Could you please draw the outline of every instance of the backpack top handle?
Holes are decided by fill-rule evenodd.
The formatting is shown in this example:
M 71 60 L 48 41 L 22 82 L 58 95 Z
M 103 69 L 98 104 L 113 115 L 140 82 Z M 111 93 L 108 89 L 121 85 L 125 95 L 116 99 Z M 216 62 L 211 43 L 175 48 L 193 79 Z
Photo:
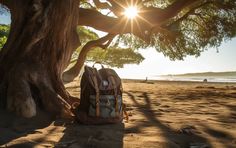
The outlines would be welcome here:
M 95 65 L 98 64 L 100 65 L 103 70 L 104 68 L 104 67 L 102 63 L 100 62 L 95 62 L 92 67 L 95 68 Z

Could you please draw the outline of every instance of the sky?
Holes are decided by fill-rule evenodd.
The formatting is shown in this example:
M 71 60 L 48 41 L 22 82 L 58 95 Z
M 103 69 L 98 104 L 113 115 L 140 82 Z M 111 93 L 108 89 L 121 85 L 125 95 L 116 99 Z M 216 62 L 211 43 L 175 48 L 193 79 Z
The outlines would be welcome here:
M 191 73 L 204 72 L 211 72 L 232 71 L 236 71 L 236 38 L 229 41 L 221 43 L 223 44 L 219 48 L 219 53 L 216 52 L 217 50 L 213 48 L 209 49 L 206 51 L 202 52 L 201 56 L 197 58 L 193 56 L 189 56 L 184 59 L 184 61 L 169 61 L 168 57 L 164 57 L 162 53 L 159 53 L 152 48 L 144 49 L 139 50 L 145 59 L 141 64 L 137 65 L 134 64 L 130 65 L 126 65 L 122 68 L 119 69 L 115 68 L 118 74 L 123 78 L 143 79 L 153 77 L 160 75 L 173 74 Z M 10 23 L 10 19 L 9 15 L 0 15 L 0 23 L 8 24 Z
M 151 48 L 140 50 L 145 59 L 140 65 L 126 65 L 121 69 L 115 69 L 122 78 L 137 78 L 144 79 L 147 77 L 154 77 L 158 75 L 175 74 L 191 73 L 204 72 L 213 72 L 232 71 L 236 71 L 236 37 L 232 40 L 222 44 L 219 48 L 219 53 L 217 53 L 217 50 L 213 48 L 209 49 L 206 51 L 201 53 L 201 56 L 197 58 L 193 56 L 189 56 L 184 59 L 184 61 L 171 61 L 168 57 L 164 57 L 162 53 L 158 53 L 155 49 Z

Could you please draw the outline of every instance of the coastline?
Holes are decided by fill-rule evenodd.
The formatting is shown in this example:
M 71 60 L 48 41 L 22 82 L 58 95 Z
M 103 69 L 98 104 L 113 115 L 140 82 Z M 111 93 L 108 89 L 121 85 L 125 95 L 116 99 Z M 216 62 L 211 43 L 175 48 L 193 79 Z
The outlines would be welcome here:
M 207 81 L 209 82 L 197 81 L 189 81 L 185 80 L 187 81 L 181 80 L 183 81 L 179 80 L 158 80 L 148 79 L 147 81 L 144 79 L 122 79 L 122 82 L 125 83 L 133 82 L 134 83 L 189 83 L 204 84 L 223 84 L 236 85 L 236 82 L 215 82 Z

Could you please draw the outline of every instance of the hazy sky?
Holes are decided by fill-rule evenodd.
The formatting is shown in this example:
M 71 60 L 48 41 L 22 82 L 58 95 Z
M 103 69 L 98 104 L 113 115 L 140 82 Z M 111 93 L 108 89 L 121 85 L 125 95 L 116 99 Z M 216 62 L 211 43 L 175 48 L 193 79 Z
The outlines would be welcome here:
M 216 52 L 216 49 L 210 49 L 202 53 L 200 57 L 197 58 L 189 56 L 183 61 L 170 61 L 168 58 L 163 56 L 163 54 L 157 52 L 152 48 L 140 50 L 145 59 L 140 65 L 125 65 L 125 67 L 121 69 L 115 69 L 122 78 L 139 78 L 152 77 L 158 75 L 169 74 L 190 73 L 195 72 L 224 71 L 236 71 L 236 38 L 232 39 L 232 40 L 222 44 L 219 48 L 219 53 Z M 0 15 L 0 23 L 10 23 L 10 17 L 5 15 Z
M 145 59 L 140 65 L 127 65 L 123 68 L 121 69 L 117 69 L 117 72 L 123 77 L 131 78 L 135 77 L 140 78 L 145 78 L 146 76 L 151 77 L 158 75 L 171 74 L 189 73 L 202 72 L 207 72 L 212 71 L 216 72 L 225 71 L 236 71 L 236 37 L 232 40 L 222 44 L 219 48 L 219 53 L 216 52 L 216 49 L 209 49 L 206 51 L 202 53 L 200 57 L 196 58 L 192 56 L 189 56 L 184 59 L 184 61 L 171 61 L 166 57 L 164 57 L 162 53 L 158 53 L 155 49 L 144 49 L 140 52 L 144 55 Z

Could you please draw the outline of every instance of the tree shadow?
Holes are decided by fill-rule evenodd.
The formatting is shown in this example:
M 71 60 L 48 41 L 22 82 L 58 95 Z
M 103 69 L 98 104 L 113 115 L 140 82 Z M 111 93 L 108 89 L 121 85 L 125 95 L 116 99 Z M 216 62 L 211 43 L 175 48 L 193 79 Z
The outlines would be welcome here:
M 175 89 L 174 91 L 166 91 L 162 92 L 150 93 L 142 91 L 129 91 L 125 93 L 131 101 L 134 106 L 137 106 L 136 110 L 140 113 L 144 115 L 147 120 L 139 122 L 140 124 L 133 126 L 126 130 L 127 133 L 138 133 L 142 131 L 143 127 L 148 126 L 156 126 L 157 129 L 161 129 L 163 132 L 162 137 L 164 137 L 167 141 L 175 143 L 181 147 L 189 147 L 190 143 L 208 143 L 208 146 L 232 147 L 236 147 L 236 138 L 234 133 L 235 129 L 236 117 L 236 107 L 235 100 L 236 96 L 235 87 L 204 87 L 200 87 L 179 89 Z M 197 125 L 194 131 L 200 131 L 195 134 L 179 133 L 181 132 L 176 133 L 175 128 L 175 124 L 185 124 L 188 123 L 193 123 L 193 125 Z M 157 99 L 162 100 L 162 103 L 158 102 Z M 170 119 L 167 115 L 171 115 Z M 180 123 L 182 119 L 183 123 Z M 176 118 L 174 117 L 176 113 Z
M 204 132 L 205 132 L 209 135 L 215 139 L 217 139 L 218 142 L 221 143 L 222 147 L 229 148 L 234 148 L 236 145 L 235 141 L 235 137 L 232 136 L 232 135 L 225 131 L 223 131 L 214 127 L 211 127 L 205 124 L 200 125 L 203 127 Z
M 37 116 L 30 119 L 28 119 L 21 117 L 15 115 L 4 110 L 0 110 L 0 121 L 1 119 L 0 126 L 0 147 L 8 147 L 14 146 L 12 145 L 8 143 L 10 143 L 15 140 L 22 137 L 26 137 L 27 135 L 34 134 L 40 134 L 41 132 L 39 130 L 44 128 L 48 126 L 52 123 L 52 119 L 49 115 L 45 113 L 40 111 Z M 35 141 L 27 141 L 26 139 L 21 141 L 24 143 L 17 143 L 13 145 L 15 146 L 13 147 L 32 147 L 38 143 Z
M 104 125 L 82 125 L 77 123 L 73 123 L 75 124 L 68 125 L 64 131 L 64 135 L 63 136 L 57 144 L 56 147 L 71 147 L 100 148 L 112 147 L 113 148 L 122 148 L 123 146 L 124 127 L 123 123 Z
M 208 147 L 212 147 L 211 146 L 207 139 L 202 136 L 198 134 L 193 133 L 189 134 L 181 133 L 172 128 L 167 124 L 158 119 L 156 112 L 152 109 L 151 104 L 156 103 L 158 107 L 158 102 L 152 102 L 147 92 L 139 92 L 141 93 L 144 100 L 144 104 L 142 104 L 138 102 L 133 94 L 129 92 L 124 92 L 136 107 L 137 107 L 137 111 L 145 116 L 146 120 L 129 128 L 126 128 L 126 133 L 135 133 L 140 132 L 143 127 L 148 126 L 153 126 L 158 129 L 162 130 L 162 138 L 164 138 L 167 143 L 164 147 L 173 147 L 173 143 L 176 147 L 189 147 L 194 143 L 203 143 L 207 144 Z
M 182 91 L 172 92 L 166 94 L 172 98 L 172 99 L 177 100 L 192 100 L 205 99 L 209 101 L 213 101 L 216 99 L 229 98 L 236 98 L 236 92 L 226 92 L 226 90 L 234 90 L 234 88 L 230 88 L 224 87 L 223 88 L 209 87 L 211 86 L 207 87 L 198 86 L 194 89 L 190 89 L 187 91 L 183 93 Z M 216 102 L 212 102 L 214 103 Z
M 124 123 L 117 124 L 101 125 L 93 126 L 95 125 L 82 125 L 75 122 L 71 120 L 59 119 L 54 120 L 46 114 L 39 115 L 36 117 L 29 119 L 22 118 L 6 112 L 7 111 L 0 111 L 0 116 L 1 120 L 0 125 L 0 147 L 17 147 L 28 148 L 40 146 L 43 147 L 78 147 L 101 148 L 107 147 L 122 148 L 123 146 Z

